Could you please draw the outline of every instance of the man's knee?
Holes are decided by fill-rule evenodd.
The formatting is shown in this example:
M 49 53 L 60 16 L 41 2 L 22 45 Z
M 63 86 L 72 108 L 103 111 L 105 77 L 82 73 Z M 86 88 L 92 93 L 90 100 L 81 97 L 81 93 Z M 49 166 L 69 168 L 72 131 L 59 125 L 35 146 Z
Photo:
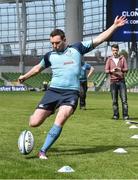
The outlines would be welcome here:
M 33 115 L 31 117 L 30 115 L 29 124 L 30 127 L 35 127 L 39 126 L 39 124 Z
M 52 114 L 52 111 L 47 111 L 42 109 L 38 109 L 33 113 L 34 114 L 30 116 L 29 122 L 29 126 L 32 127 L 36 127 L 41 125 L 45 120 L 47 118 Z

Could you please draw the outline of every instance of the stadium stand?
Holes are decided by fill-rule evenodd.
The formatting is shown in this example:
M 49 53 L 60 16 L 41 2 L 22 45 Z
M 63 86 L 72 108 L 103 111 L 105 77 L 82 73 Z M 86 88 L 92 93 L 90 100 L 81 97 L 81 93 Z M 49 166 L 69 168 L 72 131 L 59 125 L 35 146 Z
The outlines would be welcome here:
M 0 79 L 0 86 L 4 86 L 4 80 Z
M 28 86 L 26 87 L 37 88 L 41 88 L 43 87 L 43 83 L 45 80 L 48 84 L 51 79 L 51 74 L 49 73 L 41 73 L 39 74 L 38 75 L 31 78 L 25 81 L 24 85 Z M 6 80 L 10 82 L 12 83 L 10 84 L 16 85 L 18 77 L 19 77 L 20 73 L 16 72 L 15 73 L 13 72 L 5 72 L 1 73 L 2 77 Z
M 19 66 L 20 57 L 19 55 L 16 55 L 12 56 L 0 56 L 0 66 Z M 24 55 L 24 65 L 27 66 L 33 66 L 39 63 L 41 58 L 41 56 L 37 56 L 35 57 L 28 55 Z
M 95 72 L 91 78 L 88 80 L 92 81 L 94 86 L 95 86 L 95 90 L 98 91 L 102 90 L 102 86 L 103 87 L 104 87 L 103 89 L 107 89 L 105 90 L 109 89 L 109 83 L 106 82 L 110 79 L 107 78 L 107 74 L 104 72 Z M 131 69 L 133 70 L 129 70 L 125 77 L 127 89 L 132 89 L 137 87 L 138 85 L 138 69 Z
M 2 72 L 1 74 L 3 78 L 7 80 L 8 81 L 17 81 L 18 78 L 20 74 L 21 73 L 15 72 L 16 73 L 12 72 Z
M 50 82 L 51 78 L 51 73 L 41 73 L 31 78 L 26 81 L 25 81 L 24 85 L 31 88 L 43 88 L 43 83 L 44 81 L 48 83 Z M 100 91 L 102 87 L 106 82 L 108 80 L 107 75 L 105 72 L 95 72 L 91 78 L 89 79 L 89 83 L 92 82 L 93 86 L 94 86 L 96 91 Z M 132 69 L 134 70 L 129 70 L 125 78 L 126 80 L 126 84 L 128 89 L 134 88 L 138 86 L 138 69 Z M 0 79 L 0 86 L 5 86 L 4 79 L 13 85 L 15 85 L 17 84 L 17 80 L 19 76 L 22 73 L 16 72 L 2 72 L 1 75 L 2 79 Z
M 67 4 L 65 0 L 54 0 L 46 1 L 42 0 L 26 1 L 20 1 L 6 0 L 0 0 L 0 12 L 1 16 L 0 25 L 0 32 L 1 36 L 0 43 L 0 73 L 3 72 L 0 82 L 0 85 L 6 85 L 4 86 L 12 85 L 16 85 L 19 75 L 28 71 L 30 68 L 39 63 L 45 53 L 51 49 L 51 45 L 49 42 L 49 35 L 53 27 L 60 28 L 66 31 L 67 27 L 66 27 L 68 19 L 66 8 Z M 103 31 L 106 27 L 106 8 L 107 4 L 106 1 L 98 0 L 93 1 L 89 0 L 83 0 L 78 2 L 78 6 L 82 1 L 83 19 L 83 25 L 82 32 L 73 33 L 77 38 L 79 33 L 82 40 L 87 40 L 92 37 L 93 38 Z M 107 90 L 109 86 L 107 77 L 104 71 L 105 60 L 111 50 L 107 47 L 111 44 L 106 42 L 89 53 L 83 58 L 86 62 L 91 64 L 95 68 L 95 72 L 90 80 L 91 88 L 93 85 L 95 90 L 100 90 L 104 86 Z M 28 87 L 38 88 L 43 86 L 43 81 L 49 82 L 51 77 L 51 72 L 49 68 L 49 70 L 43 71 L 44 75 L 33 77 L 24 83 Z M 129 71 L 126 77 L 126 83 L 128 88 L 132 88 L 138 86 L 138 70 L 134 69 Z M 129 64 L 129 68 L 137 68 L 137 57 L 132 59 L 128 59 Z M 119 42 L 121 48 L 125 48 L 126 52 L 128 49 L 128 42 Z M 20 4 L 19 8 L 20 10 L 18 15 L 17 11 L 17 6 L 18 2 Z M 20 52 L 20 39 L 21 37 L 22 43 L 21 41 L 22 52 Z M 21 17 L 21 21 L 18 22 L 18 17 Z M 19 37 L 18 30 L 20 33 L 20 38 Z M 131 58 L 131 54 L 127 57 Z M 24 16 L 21 16 L 23 12 Z M 70 31 L 73 29 L 71 27 Z M 132 64 L 129 62 L 133 62 Z
M 33 88 L 39 88 L 39 89 L 43 88 L 43 83 L 44 81 L 48 83 L 50 82 L 51 78 L 51 74 L 47 73 L 40 73 L 42 74 L 38 74 L 38 75 L 31 78 L 27 80 L 26 81 L 24 84 Z
M 136 86 L 138 86 L 138 69 L 132 69 L 134 70 L 129 70 L 126 76 L 126 84 L 128 89 L 133 88 Z
M 105 72 L 95 72 L 91 78 L 90 80 L 92 81 L 95 87 L 95 90 L 98 91 L 99 91 L 101 87 L 105 81 L 105 80 L 107 76 Z

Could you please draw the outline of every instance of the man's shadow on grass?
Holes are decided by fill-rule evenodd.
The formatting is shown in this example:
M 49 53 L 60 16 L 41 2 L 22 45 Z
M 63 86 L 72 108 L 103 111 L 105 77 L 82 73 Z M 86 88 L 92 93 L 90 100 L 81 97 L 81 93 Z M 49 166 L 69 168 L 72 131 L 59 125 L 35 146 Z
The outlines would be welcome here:
M 80 112 L 91 111 L 92 110 L 93 111 L 102 110 L 102 111 L 106 109 L 109 109 L 107 108 L 86 108 L 85 110 L 81 109 L 80 110 L 79 108 Z
M 62 149 L 58 148 L 51 148 L 49 152 L 52 156 L 65 155 L 74 155 L 89 154 L 100 153 L 112 150 L 113 151 L 118 148 L 123 146 L 120 146 L 122 145 L 118 146 L 120 145 L 116 146 L 104 146 L 88 147 L 84 147 L 74 148 L 64 149 L 60 148 Z M 38 156 L 27 156 L 26 159 L 33 159 L 38 158 Z M 124 146 L 123 145 L 124 150 L 126 148 L 134 147 L 138 147 L 138 146 Z M 75 147 L 77 145 L 71 145 Z
M 130 117 L 129 119 L 130 121 L 133 120 L 138 120 L 138 117 Z M 138 121 L 137 122 L 138 124 Z
M 65 149 L 66 150 L 57 148 L 52 148 L 50 152 L 54 152 L 54 156 L 61 155 L 74 155 L 89 154 L 100 153 L 112 150 L 113 151 L 118 148 L 123 146 L 120 146 L 122 145 L 118 146 L 120 145 L 116 146 L 104 146 L 88 147 L 81 147 L 79 148 Z M 138 146 L 124 146 L 123 145 L 124 150 L 126 148 L 134 147 L 138 147 Z

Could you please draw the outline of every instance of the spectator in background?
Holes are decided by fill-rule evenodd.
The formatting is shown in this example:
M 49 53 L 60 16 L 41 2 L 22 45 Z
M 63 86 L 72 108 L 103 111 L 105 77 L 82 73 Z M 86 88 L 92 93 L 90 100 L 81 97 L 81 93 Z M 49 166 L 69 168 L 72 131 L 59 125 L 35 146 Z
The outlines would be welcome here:
M 126 60 L 124 56 L 120 55 L 119 54 L 119 48 L 118 44 L 113 44 L 111 47 L 112 55 L 107 59 L 105 67 L 105 72 L 109 74 L 110 76 L 110 89 L 112 98 L 113 114 L 113 119 L 118 120 L 119 118 L 119 111 L 118 98 L 118 94 L 119 94 L 121 99 L 122 105 L 122 115 L 124 120 L 128 120 L 129 119 L 128 110 L 127 95 L 127 91 L 125 81 L 125 73 L 127 73 L 128 69 Z
M 80 80 L 80 109 L 86 110 L 86 96 L 88 87 L 87 83 L 87 79 L 91 76 L 94 70 L 94 67 L 93 67 L 89 64 L 82 61 L 81 63 L 81 67 Z

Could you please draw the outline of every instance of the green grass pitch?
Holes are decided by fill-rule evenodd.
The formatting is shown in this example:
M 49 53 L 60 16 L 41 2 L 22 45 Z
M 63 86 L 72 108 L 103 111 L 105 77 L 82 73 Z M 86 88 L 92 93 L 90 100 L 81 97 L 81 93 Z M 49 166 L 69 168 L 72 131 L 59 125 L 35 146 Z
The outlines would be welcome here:
M 87 101 L 87 111 L 82 111 L 78 108 L 74 114 L 66 123 L 63 129 L 61 136 L 48 152 L 49 159 L 47 161 L 43 160 L 39 160 L 36 156 L 41 146 L 48 131 L 53 123 L 55 115 L 53 115 L 38 128 L 32 128 L 28 127 L 28 121 L 29 117 L 33 112 L 36 106 L 43 94 L 43 92 L 0 92 L 0 179 L 138 179 L 138 140 L 129 138 L 133 135 L 138 134 L 138 129 L 129 129 L 129 125 L 124 122 L 121 118 L 117 121 L 112 120 L 112 110 L 110 93 L 94 92 L 88 92 Z M 33 133 L 35 140 L 35 145 L 33 151 L 28 155 L 21 155 L 18 149 L 17 143 L 20 132 L 25 129 L 29 130 Z M 133 120 L 138 121 L 138 95 L 135 93 L 128 93 L 129 114 Z M 72 173 L 58 173 L 57 170 L 66 165 L 70 166 L 76 171 Z M 124 148 L 129 153 L 123 154 L 117 154 L 112 151 L 120 147 Z M 121 114 L 121 104 L 119 100 L 120 106 L 120 116 Z

